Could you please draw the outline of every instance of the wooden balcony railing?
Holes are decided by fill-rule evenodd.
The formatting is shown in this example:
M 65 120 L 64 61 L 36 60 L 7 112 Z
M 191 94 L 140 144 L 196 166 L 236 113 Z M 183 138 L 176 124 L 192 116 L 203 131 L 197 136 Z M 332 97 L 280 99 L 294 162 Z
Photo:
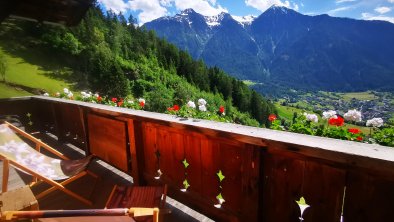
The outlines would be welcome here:
M 18 115 L 29 130 L 51 131 L 61 141 L 73 143 L 133 176 L 135 183 L 140 185 L 162 183 L 169 184 L 169 196 L 216 220 L 223 221 L 299 221 L 300 209 L 295 201 L 303 197 L 310 206 L 303 214 L 304 221 L 339 222 L 342 214 L 344 222 L 365 221 L 394 221 L 394 149 L 380 146 L 311 136 L 231 124 L 189 119 L 183 120 L 170 115 L 125 109 L 75 101 L 44 97 L 26 97 L 22 98 L 0 100 L 0 115 Z M 225 201 L 219 209 L 217 197 L 220 193 Z M 218 174 L 224 176 L 220 182 Z M 185 190 L 185 184 L 191 185 Z M 159 168 L 163 175 L 158 175 Z M 31 126 L 26 123 L 33 122 Z

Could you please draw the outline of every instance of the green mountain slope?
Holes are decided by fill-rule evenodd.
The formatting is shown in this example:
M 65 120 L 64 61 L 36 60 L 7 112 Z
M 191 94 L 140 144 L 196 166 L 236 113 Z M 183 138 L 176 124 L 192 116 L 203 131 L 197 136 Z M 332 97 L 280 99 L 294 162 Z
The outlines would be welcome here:
M 174 45 L 156 37 L 154 33 L 135 27 L 132 23 L 128 23 L 123 16 L 110 13 L 104 15 L 98 7 L 93 7 L 79 26 L 71 28 L 56 26 L 38 25 L 34 23 L 9 19 L 0 26 L 0 44 L 9 64 L 5 80 L 25 86 L 33 93 L 42 92 L 55 93 L 65 87 L 71 87 L 73 91 L 82 90 L 89 90 L 110 97 L 142 97 L 148 100 L 146 109 L 152 111 L 163 112 L 174 104 L 185 105 L 189 100 L 206 99 L 213 113 L 220 105 L 226 105 L 226 113 L 231 116 L 232 121 L 245 124 L 256 125 L 256 119 L 262 124 L 267 124 L 267 116 L 275 110 L 273 105 L 240 81 L 230 77 L 218 68 L 209 68 L 201 61 L 195 61 L 186 52 L 178 50 Z

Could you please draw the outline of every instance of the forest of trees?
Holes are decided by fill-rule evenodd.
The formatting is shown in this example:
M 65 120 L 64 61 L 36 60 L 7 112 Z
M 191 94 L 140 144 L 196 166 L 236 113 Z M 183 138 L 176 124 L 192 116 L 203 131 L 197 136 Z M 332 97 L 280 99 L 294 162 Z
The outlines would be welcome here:
M 229 76 L 217 67 L 207 67 L 202 60 L 196 61 L 186 52 L 179 49 L 165 40 L 158 38 L 153 31 L 148 31 L 135 25 L 135 19 L 130 16 L 127 20 L 123 15 L 110 12 L 105 13 L 96 5 L 90 9 L 79 25 L 71 28 L 60 26 L 47 25 L 28 22 L 17 22 L 28 34 L 40 40 L 40 44 L 52 53 L 61 56 L 65 64 L 73 69 L 81 89 L 88 88 L 93 91 L 111 97 L 125 97 L 132 94 L 135 98 L 144 97 L 147 101 L 148 110 L 162 112 L 174 104 L 185 104 L 189 100 L 203 97 L 213 104 L 226 104 L 226 110 L 230 111 L 247 113 L 262 125 L 269 124 L 268 115 L 275 112 L 274 105 L 259 94 L 249 88 L 241 81 Z M 247 124 L 247 121 L 241 119 L 235 122 Z

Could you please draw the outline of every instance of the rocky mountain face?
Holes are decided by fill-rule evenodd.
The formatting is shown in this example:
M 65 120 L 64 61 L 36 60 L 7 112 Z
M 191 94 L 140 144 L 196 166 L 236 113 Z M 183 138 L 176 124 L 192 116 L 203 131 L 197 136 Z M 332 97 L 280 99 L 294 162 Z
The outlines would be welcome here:
M 394 24 L 383 21 L 369 21 L 331 17 L 327 15 L 307 16 L 285 7 L 273 6 L 257 17 L 239 17 L 224 13 L 214 16 L 204 16 L 188 9 L 172 17 L 163 17 L 150 22 L 143 25 L 150 30 L 155 30 L 158 35 L 165 38 L 180 48 L 189 52 L 194 58 L 204 60 L 209 66 L 218 66 L 230 74 L 241 79 L 247 79 L 272 86 L 287 87 L 302 89 L 337 91 L 355 91 L 371 89 L 376 90 L 394 90 Z

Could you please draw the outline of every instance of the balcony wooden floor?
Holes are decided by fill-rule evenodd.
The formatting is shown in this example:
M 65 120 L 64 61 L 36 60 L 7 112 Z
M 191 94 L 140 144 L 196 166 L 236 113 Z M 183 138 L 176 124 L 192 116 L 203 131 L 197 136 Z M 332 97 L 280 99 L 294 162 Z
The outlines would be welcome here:
M 94 205 L 90 207 L 57 190 L 41 199 L 38 200 L 40 209 L 45 210 L 68 209 L 104 208 L 106 202 L 114 185 L 117 184 L 128 185 L 132 185 L 132 177 L 99 160 L 95 160 L 89 165 L 89 170 L 93 172 L 99 176 L 99 179 L 97 180 L 87 175 L 75 181 L 69 185 L 67 187 L 87 198 L 90 195 L 89 199 L 93 201 Z M 167 198 L 167 204 L 166 208 L 170 208 L 172 213 L 164 216 L 164 221 L 213 221 L 201 214 L 168 197 Z M 70 144 L 60 144 L 48 135 L 38 133 L 34 135 L 66 155 L 71 158 L 79 158 L 83 156 L 83 151 L 80 149 Z M 11 167 L 8 186 L 8 190 L 16 189 L 25 185 L 31 181 L 31 177 Z M 38 194 L 39 192 L 47 187 L 46 183 L 41 183 L 32 188 L 33 193 Z M 3 165 L 0 163 L 0 172 L 2 172 Z M 0 179 L 2 179 L 2 175 L 0 175 Z

